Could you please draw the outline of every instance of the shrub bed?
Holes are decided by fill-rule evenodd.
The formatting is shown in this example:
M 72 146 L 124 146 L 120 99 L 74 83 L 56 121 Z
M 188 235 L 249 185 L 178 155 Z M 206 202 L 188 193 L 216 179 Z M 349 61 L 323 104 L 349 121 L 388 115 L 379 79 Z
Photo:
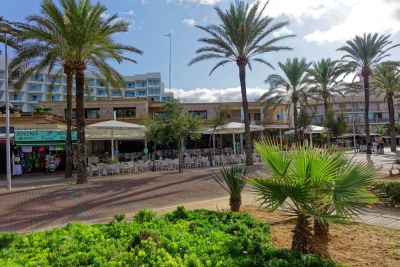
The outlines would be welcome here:
M 391 206 L 399 206 L 400 204 L 400 180 L 379 180 L 375 182 L 374 183 L 372 189 L 375 194 L 386 203 L 390 205 Z
M 87 225 L 80 223 L 72 223 L 61 229 L 54 229 L 43 232 L 34 232 L 23 236 L 13 233 L 0 233 L 0 266 L 154 266 L 336 266 L 335 262 L 320 259 L 312 255 L 305 255 L 284 250 L 278 250 L 271 248 L 271 242 L 269 234 L 269 226 L 244 213 L 234 213 L 216 212 L 205 210 L 187 211 L 182 207 L 173 212 L 155 219 L 154 212 L 143 210 L 136 214 L 132 222 L 120 221 L 115 220 L 108 224 Z

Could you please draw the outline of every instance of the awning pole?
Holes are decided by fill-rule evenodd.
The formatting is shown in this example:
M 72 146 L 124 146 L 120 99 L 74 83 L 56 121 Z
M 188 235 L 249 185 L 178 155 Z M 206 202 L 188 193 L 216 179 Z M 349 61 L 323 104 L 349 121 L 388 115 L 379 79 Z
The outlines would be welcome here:
M 112 128 L 111 130 L 111 150 L 112 160 L 114 160 L 114 132 Z
M 310 147 L 313 147 L 312 132 L 311 131 L 310 134 Z
M 279 128 L 280 139 L 280 143 L 281 149 L 283 147 L 282 134 L 282 130 L 283 129 Z
M 235 133 L 232 133 L 233 141 L 233 147 L 234 155 L 236 155 L 236 150 L 235 137 Z

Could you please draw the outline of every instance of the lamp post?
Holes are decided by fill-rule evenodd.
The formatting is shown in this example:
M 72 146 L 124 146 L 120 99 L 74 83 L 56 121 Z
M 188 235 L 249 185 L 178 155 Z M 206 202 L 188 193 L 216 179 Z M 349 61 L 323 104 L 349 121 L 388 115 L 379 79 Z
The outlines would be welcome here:
M 4 38 L 5 54 L 5 90 L 6 98 L 5 102 L 6 108 L 6 164 L 7 190 L 11 190 L 11 160 L 10 156 L 11 152 L 10 143 L 10 121 L 9 98 L 8 78 L 8 74 L 7 41 L 7 35 L 11 30 L 11 26 L 6 22 L 0 19 L 0 32 L 3 33 Z
M 170 32 L 169 34 L 165 34 L 165 36 L 169 38 L 169 89 L 171 89 L 171 79 L 172 63 L 172 35 Z
M 354 151 L 356 154 L 357 148 L 356 144 L 355 127 L 355 109 L 354 105 L 355 107 L 354 97 L 357 95 L 353 95 L 352 98 L 352 112 L 353 110 L 352 117 L 352 125 L 353 139 L 353 143 Z

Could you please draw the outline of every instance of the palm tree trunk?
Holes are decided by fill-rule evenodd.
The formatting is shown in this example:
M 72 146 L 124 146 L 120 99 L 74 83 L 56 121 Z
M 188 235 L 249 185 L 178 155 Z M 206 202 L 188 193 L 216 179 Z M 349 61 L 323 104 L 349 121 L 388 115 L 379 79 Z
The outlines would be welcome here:
M 388 94 L 387 99 L 389 115 L 389 119 L 390 135 L 390 142 L 391 150 L 392 152 L 396 152 L 396 133 L 395 122 L 394 107 L 393 94 Z
M 231 211 L 234 212 L 238 212 L 240 211 L 241 201 L 241 195 L 237 196 L 235 196 L 231 195 L 230 198 L 229 202 L 230 208 Z
M 325 120 L 328 113 L 329 115 L 329 109 L 328 100 L 325 96 L 323 99 L 324 106 L 324 110 Z
M 310 253 L 313 239 L 312 238 L 311 227 L 310 227 L 308 219 L 303 215 L 298 215 L 297 221 L 295 227 L 292 232 L 293 232 L 293 237 L 291 250 L 296 251 L 304 253 Z
M 85 69 L 81 68 L 76 71 L 76 113 L 77 143 L 78 150 L 77 153 L 77 160 L 78 164 L 77 169 L 77 184 L 88 183 L 87 174 L 87 158 L 86 153 L 85 130 L 85 121 L 84 98 L 84 70 Z
M 252 151 L 252 144 L 250 130 L 250 122 L 248 114 L 249 112 L 248 108 L 248 104 L 246 88 L 246 73 L 245 71 L 246 65 L 242 63 L 238 63 L 239 69 L 239 75 L 241 87 L 242 101 L 243 110 L 244 116 L 245 131 L 244 135 L 245 143 L 246 165 L 248 166 L 252 166 L 253 164 Z
M 179 173 L 183 173 L 183 168 L 184 160 L 183 158 L 184 146 L 182 138 L 178 143 L 179 146 L 178 151 L 179 151 L 178 154 L 179 159 L 178 162 L 178 169 Z
M 72 91 L 73 75 L 73 71 L 69 68 L 64 67 L 64 73 L 66 74 L 67 84 L 66 82 L 67 92 L 67 100 L 66 121 L 67 126 L 66 133 L 66 163 L 65 178 L 69 178 L 72 177 L 73 160 L 72 141 L 72 132 L 71 134 L 72 126 Z
M 295 143 L 297 144 L 299 140 L 298 131 L 298 115 L 297 104 L 297 100 L 292 100 L 293 106 L 293 111 L 294 129 Z
M 367 149 L 367 154 L 371 154 L 372 153 L 371 149 L 370 140 L 370 132 L 368 114 L 369 116 L 369 77 L 370 76 L 366 75 L 364 76 L 363 77 L 364 85 L 365 103 L 365 114 L 364 112 L 365 128 L 366 139 Z
M 314 222 L 314 245 L 313 252 L 323 257 L 328 257 L 329 255 L 328 251 L 329 235 L 329 226 L 328 222 L 321 221 L 315 219 Z

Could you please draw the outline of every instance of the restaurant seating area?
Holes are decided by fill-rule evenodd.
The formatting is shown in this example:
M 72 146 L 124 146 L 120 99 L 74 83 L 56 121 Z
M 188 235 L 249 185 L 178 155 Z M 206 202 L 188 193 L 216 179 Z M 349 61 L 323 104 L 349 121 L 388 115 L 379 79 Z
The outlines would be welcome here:
M 135 174 L 149 172 L 153 172 L 178 170 L 179 163 L 177 159 L 162 158 L 155 160 L 141 160 L 133 161 L 113 162 L 108 164 L 96 161 L 96 157 L 90 157 L 88 163 L 87 171 L 89 176 L 108 176 L 126 174 Z M 220 167 L 228 165 L 245 164 L 245 154 L 239 154 L 235 155 L 231 154 L 232 155 L 217 155 L 210 161 L 209 157 L 203 156 L 184 156 L 183 168 L 187 169 L 211 167 L 212 166 L 216 166 Z M 259 162 L 260 160 L 259 156 L 254 152 L 253 157 L 254 162 Z

